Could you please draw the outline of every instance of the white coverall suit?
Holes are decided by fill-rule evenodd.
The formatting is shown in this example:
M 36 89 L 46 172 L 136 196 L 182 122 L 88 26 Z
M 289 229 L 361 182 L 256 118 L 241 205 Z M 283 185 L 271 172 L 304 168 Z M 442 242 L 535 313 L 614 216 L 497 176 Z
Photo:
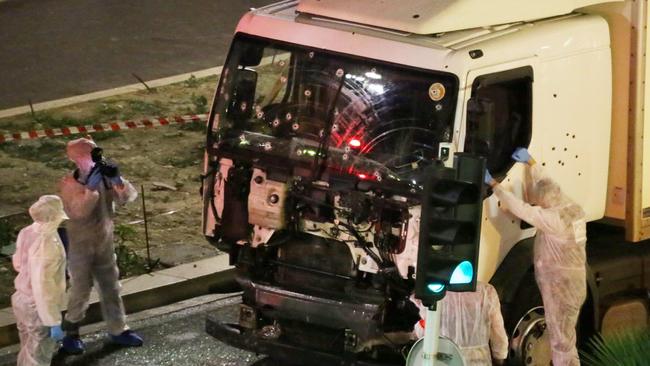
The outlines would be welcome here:
M 513 214 L 537 228 L 537 234 L 534 245 L 534 264 L 536 281 L 541 292 L 545 311 L 545 316 L 550 336 L 553 364 L 557 366 L 580 365 L 576 344 L 576 325 L 581 307 L 586 297 L 586 226 L 584 210 L 562 193 L 558 185 L 545 175 L 539 164 L 534 164 L 530 169 L 530 177 L 527 191 L 530 201 L 539 204 L 536 207 L 522 201 L 499 185 L 494 187 L 494 192 L 508 210 Z
M 42 197 L 30 207 L 29 212 L 35 222 L 21 230 L 17 238 L 16 251 L 13 257 L 13 265 L 18 274 L 15 280 L 16 291 L 12 296 L 12 306 L 16 318 L 21 347 L 17 359 L 17 366 L 41 366 L 49 365 L 58 345 L 50 336 L 50 328 L 61 324 L 61 315 L 65 305 L 65 291 L 66 287 L 65 272 L 66 261 L 64 248 L 57 232 L 58 225 L 66 218 L 60 197 L 51 195 Z
M 437 305 L 440 312 L 440 335 L 449 338 L 460 348 L 465 366 L 492 366 L 492 359 L 505 360 L 508 352 L 508 339 L 505 329 L 498 296 L 493 286 L 487 283 L 477 282 L 476 292 L 447 292 L 445 296 Z M 414 332 L 419 337 L 424 336 L 424 322 L 420 321 L 415 327 Z M 421 318 L 425 320 L 426 310 L 418 300 Z
M 78 334 L 79 322 L 83 320 L 89 304 L 89 298 L 93 284 L 93 279 L 97 283 L 103 317 L 107 324 L 109 334 L 116 336 L 127 330 L 124 307 L 120 294 L 119 274 L 114 251 L 113 228 L 114 203 L 123 204 L 135 200 L 137 192 L 129 182 L 123 179 L 123 188 L 103 182 L 94 191 L 84 185 L 93 165 L 90 152 L 96 146 L 92 140 L 78 139 L 68 143 L 67 155 L 78 167 L 78 177 L 66 176 L 61 183 L 61 194 L 66 212 L 70 218 L 67 225 L 67 230 L 69 239 L 68 262 L 70 277 L 70 285 L 68 305 L 63 328 L 67 334 Z

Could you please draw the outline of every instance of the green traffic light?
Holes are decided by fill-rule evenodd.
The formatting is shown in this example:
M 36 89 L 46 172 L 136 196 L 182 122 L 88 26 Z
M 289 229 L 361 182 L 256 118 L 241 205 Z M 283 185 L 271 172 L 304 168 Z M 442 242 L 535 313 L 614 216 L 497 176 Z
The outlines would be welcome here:
M 468 284 L 472 282 L 473 274 L 473 268 L 472 264 L 468 261 L 463 261 L 455 268 L 450 279 L 450 284 Z
M 432 283 L 427 286 L 429 290 L 435 293 L 440 293 L 444 288 L 445 287 L 444 284 L 436 283 Z

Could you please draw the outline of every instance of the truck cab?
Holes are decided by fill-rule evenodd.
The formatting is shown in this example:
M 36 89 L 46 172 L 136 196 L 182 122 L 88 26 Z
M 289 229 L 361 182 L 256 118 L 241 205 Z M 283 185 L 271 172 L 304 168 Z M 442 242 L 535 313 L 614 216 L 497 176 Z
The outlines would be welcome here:
M 403 364 L 402 350 L 412 342 L 411 330 L 419 315 L 411 299 L 416 268 L 423 169 L 433 165 L 452 166 L 454 153 L 463 152 L 484 156 L 491 174 L 520 197 L 525 199 L 525 170 L 509 158 L 515 147 L 525 146 L 573 199 L 583 207 L 589 221 L 601 220 L 610 212 L 620 217 L 619 195 L 609 162 L 620 159 L 614 137 L 621 135 L 614 118 L 623 98 L 615 93 L 623 81 L 610 46 L 613 19 L 602 14 L 636 14 L 627 2 L 611 9 L 594 0 L 550 1 L 535 5 L 503 0 L 497 6 L 477 0 L 449 1 L 413 1 L 397 6 L 379 1 L 302 0 L 282 2 L 247 13 L 239 23 L 218 85 L 209 119 L 206 146 L 203 231 L 209 241 L 229 254 L 243 292 L 239 324 L 227 324 L 209 318 L 208 332 L 227 343 L 270 355 L 286 364 L 332 365 Z M 548 356 L 541 301 L 532 276 L 532 240 L 536 230 L 502 209 L 496 197 L 490 194 L 484 201 L 477 279 L 493 283 L 499 292 L 512 341 L 510 358 L 517 364 L 544 363 Z M 620 268 L 595 258 L 598 268 L 590 270 L 590 298 L 583 313 L 588 332 L 599 330 L 604 314 L 597 290 Z M 625 279 L 627 293 L 642 294 L 647 285 L 642 275 L 647 251 L 632 249 L 617 263 L 641 262 Z M 633 307 L 642 318 L 646 302 L 638 296 L 618 309 Z M 610 294 L 613 305 L 618 297 L 617 284 Z

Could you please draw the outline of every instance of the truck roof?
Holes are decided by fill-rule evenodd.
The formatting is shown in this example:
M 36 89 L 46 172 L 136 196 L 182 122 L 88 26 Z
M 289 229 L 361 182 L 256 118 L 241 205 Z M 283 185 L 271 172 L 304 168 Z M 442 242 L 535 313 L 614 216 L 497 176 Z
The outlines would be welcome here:
M 603 30 L 608 33 L 607 24 L 603 18 L 576 13 L 537 20 L 533 22 L 518 22 L 496 26 L 475 28 L 427 35 L 404 32 L 296 12 L 298 0 L 286 0 L 257 9 L 248 13 L 240 20 L 236 32 L 314 48 L 321 49 L 418 68 L 439 70 L 444 67 L 446 71 L 463 75 L 467 72 L 467 62 L 471 62 L 473 69 L 509 60 L 538 56 L 543 58 L 579 52 L 597 47 L 609 47 L 609 37 L 601 34 Z M 475 60 L 471 59 L 468 51 L 480 48 L 486 56 Z
M 382 0 L 300 0 L 296 11 L 317 16 L 381 28 L 417 34 L 432 34 L 472 28 L 478 28 L 522 21 L 528 21 L 568 14 L 577 9 L 602 3 L 619 2 L 624 0 L 554 0 L 532 1 L 509 0 L 411 0 L 398 2 Z

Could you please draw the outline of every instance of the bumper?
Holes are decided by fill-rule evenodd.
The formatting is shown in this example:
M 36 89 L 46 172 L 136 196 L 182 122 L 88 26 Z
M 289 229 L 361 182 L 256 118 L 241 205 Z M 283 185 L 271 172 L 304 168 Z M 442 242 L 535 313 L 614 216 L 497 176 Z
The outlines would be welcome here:
M 362 340 L 375 337 L 380 337 L 383 333 L 381 329 L 381 321 L 383 317 L 383 303 L 379 302 L 374 304 L 363 301 L 354 302 L 350 300 L 344 301 L 309 295 L 287 290 L 277 287 L 248 282 L 242 286 L 246 294 L 255 299 L 255 305 L 265 315 L 271 318 L 292 320 L 304 323 L 317 325 L 335 329 L 342 329 L 349 328 Z
M 280 361 L 284 365 L 333 366 L 331 365 L 350 366 L 401 366 L 404 364 L 389 364 L 355 359 L 353 354 L 336 355 L 313 350 L 298 346 L 283 343 L 277 340 L 266 340 L 258 338 L 253 331 L 245 331 L 239 326 L 222 322 L 212 316 L 208 316 L 206 323 L 206 331 L 218 340 L 235 347 L 270 356 L 275 360 Z

